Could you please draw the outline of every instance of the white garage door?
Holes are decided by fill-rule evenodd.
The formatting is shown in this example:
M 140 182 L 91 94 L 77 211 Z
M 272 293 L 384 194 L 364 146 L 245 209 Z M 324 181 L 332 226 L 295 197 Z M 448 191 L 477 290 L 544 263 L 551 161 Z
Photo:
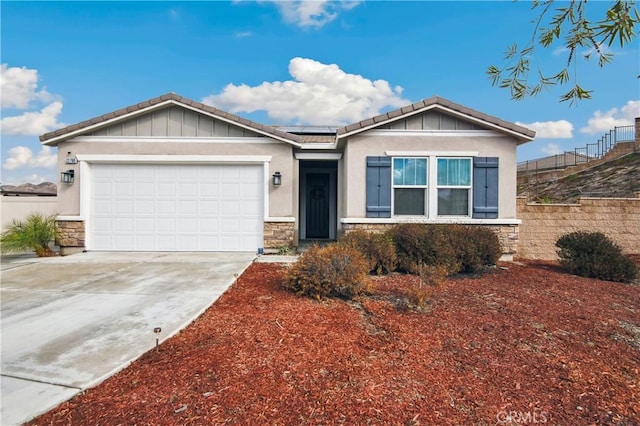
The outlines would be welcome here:
M 91 200 L 89 228 L 90 237 L 89 248 L 93 250 L 118 251 L 255 251 L 263 245 L 263 165 L 218 165 L 134 164 L 130 165 L 94 164 L 91 168 Z

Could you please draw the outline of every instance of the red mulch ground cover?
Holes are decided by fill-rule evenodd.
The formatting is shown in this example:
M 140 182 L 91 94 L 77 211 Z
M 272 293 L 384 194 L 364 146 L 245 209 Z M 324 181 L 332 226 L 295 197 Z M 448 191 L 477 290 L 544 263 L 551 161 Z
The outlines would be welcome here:
M 101 425 L 330 424 L 482 425 L 540 423 L 568 425 L 612 424 L 627 425 L 640 424 L 640 286 L 573 277 L 550 265 L 507 265 L 508 269 L 496 269 L 482 276 L 451 279 L 432 291 L 428 308 L 421 312 L 404 308 L 403 295 L 417 278 L 399 274 L 373 279 L 376 294 L 350 302 L 332 300 L 319 302 L 294 296 L 279 287 L 285 266 L 255 263 L 209 310 L 184 331 L 148 353 L 120 373 L 30 423 L 34 425 L 63 424 Z

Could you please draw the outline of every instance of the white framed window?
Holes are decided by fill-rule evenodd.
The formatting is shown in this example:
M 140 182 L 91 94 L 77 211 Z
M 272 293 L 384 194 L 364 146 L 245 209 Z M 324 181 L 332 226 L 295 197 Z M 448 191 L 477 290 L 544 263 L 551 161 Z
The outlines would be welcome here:
M 392 168 L 393 215 L 409 215 L 422 216 L 427 215 L 428 209 L 428 158 L 424 157 L 398 157 L 393 159 Z
M 471 199 L 472 177 L 472 158 L 437 157 L 437 216 L 471 216 Z

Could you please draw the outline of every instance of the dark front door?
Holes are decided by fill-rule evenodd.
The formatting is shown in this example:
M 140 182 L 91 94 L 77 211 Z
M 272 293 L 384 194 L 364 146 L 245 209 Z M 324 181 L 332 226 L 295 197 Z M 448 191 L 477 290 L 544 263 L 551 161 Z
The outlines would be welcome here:
M 330 190 L 330 173 L 307 173 L 306 192 L 306 239 L 319 238 L 329 238 L 330 216 L 330 204 L 329 200 Z

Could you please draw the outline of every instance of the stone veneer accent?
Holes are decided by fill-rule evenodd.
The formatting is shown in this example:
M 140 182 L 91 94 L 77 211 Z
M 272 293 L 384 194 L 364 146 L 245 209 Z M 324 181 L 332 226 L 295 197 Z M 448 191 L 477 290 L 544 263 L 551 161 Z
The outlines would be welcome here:
M 640 254 L 640 191 L 635 198 L 580 198 L 576 204 L 550 204 L 528 203 L 524 197 L 517 197 L 517 215 L 522 221 L 520 228 L 521 243 L 518 257 L 524 259 L 547 260 L 557 260 L 557 250 L 555 243 L 560 236 L 573 231 L 602 232 L 614 241 L 626 254 Z
M 264 222 L 264 249 L 275 249 L 282 246 L 293 247 L 296 245 L 294 240 L 295 228 L 295 222 Z
M 480 226 L 489 228 L 497 235 L 501 245 L 503 254 L 502 257 L 503 260 L 512 260 L 513 256 L 518 253 L 519 233 L 519 225 L 489 225 L 480 224 L 476 225 L 464 225 L 467 226 Z M 395 224 L 343 224 L 343 232 L 346 234 L 354 230 L 359 229 L 371 232 L 383 232 L 395 226 Z
M 57 236 L 56 243 L 61 248 L 61 255 L 73 254 L 82 251 L 85 246 L 85 226 L 84 221 L 58 220 L 60 221 L 56 221 L 56 226 L 58 234 Z

